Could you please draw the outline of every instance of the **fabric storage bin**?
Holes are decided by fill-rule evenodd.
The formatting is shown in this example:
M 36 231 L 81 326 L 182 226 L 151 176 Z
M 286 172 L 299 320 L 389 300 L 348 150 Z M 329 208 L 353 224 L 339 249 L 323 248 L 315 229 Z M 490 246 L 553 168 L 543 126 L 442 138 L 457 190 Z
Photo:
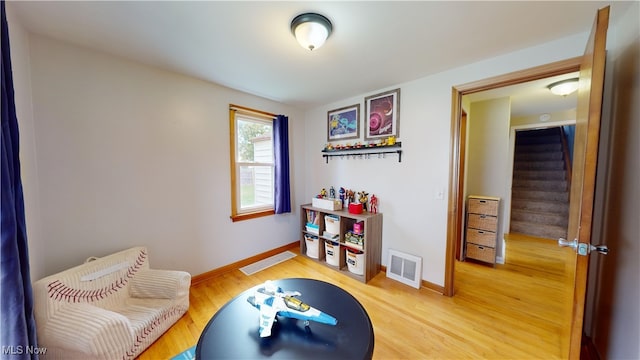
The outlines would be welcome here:
M 340 217 L 335 215 L 326 215 L 324 216 L 325 224 L 325 231 L 328 233 L 333 234 L 335 235 L 340 233 Z
M 339 264 L 340 251 L 340 247 L 339 243 L 328 240 L 325 240 L 325 253 L 326 257 L 325 258 L 327 263 L 334 266 L 338 266 Z
M 346 248 L 346 253 L 348 269 L 351 272 L 358 275 L 364 275 L 364 253 L 361 251 L 347 247 Z
M 342 208 L 342 204 L 341 200 L 337 199 L 312 198 L 312 206 L 318 208 L 326 210 L 338 210 Z
M 312 258 L 317 259 L 318 259 L 319 255 L 319 240 L 317 236 L 316 236 L 305 234 L 306 251 L 306 255 Z

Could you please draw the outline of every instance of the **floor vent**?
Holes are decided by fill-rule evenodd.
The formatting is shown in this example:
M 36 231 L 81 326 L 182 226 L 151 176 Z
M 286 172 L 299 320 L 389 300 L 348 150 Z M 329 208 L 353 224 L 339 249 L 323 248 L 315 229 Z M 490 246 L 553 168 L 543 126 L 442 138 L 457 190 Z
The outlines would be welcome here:
M 422 259 L 419 257 L 391 249 L 389 251 L 389 258 L 386 275 L 387 277 L 398 281 L 418 289 L 421 287 Z

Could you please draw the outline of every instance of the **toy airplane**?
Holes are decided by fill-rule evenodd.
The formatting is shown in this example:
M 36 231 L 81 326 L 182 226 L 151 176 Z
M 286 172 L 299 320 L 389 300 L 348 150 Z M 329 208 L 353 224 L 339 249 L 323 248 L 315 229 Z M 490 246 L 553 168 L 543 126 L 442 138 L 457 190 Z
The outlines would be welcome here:
M 271 329 L 277 315 L 295 319 L 304 320 L 306 326 L 311 321 L 332 325 L 337 325 L 337 319 L 310 306 L 295 297 L 302 294 L 296 291 L 284 291 L 270 281 L 266 281 L 263 286 L 254 291 L 254 295 L 247 298 L 248 302 L 255 307 L 260 310 L 260 326 L 259 331 L 260 337 L 267 337 L 271 335 Z

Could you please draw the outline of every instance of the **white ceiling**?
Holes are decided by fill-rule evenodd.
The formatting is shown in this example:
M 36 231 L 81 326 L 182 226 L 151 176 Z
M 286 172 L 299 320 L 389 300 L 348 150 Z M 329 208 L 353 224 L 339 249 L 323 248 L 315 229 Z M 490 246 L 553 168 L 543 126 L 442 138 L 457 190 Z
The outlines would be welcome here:
M 540 115 L 546 113 L 552 113 L 575 108 L 577 105 L 577 91 L 567 96 L 560 96 L 552 94 L 548 89 L 548 85 L 561 80 L 580 77 L 578 72 L 574 72 L 547 78 L 476 93 L 465 95 L 472 102 L 506 97 L 510 97 L 511 113 L 511 117 L 520 117 L 530 115 Z
M 21 22 L 29 31 L 181 73 L 305 109 L 374 91 L 456 67 L 590 30 L 597 9 L 608 3 L 593 1 L 523 1 L 511 2 L 415 1 L 409 2 L 357 1 L 353 2 L 311 1 L 296 2 L 242 1 L 223 2 L 151 1 L 123 2 L 116 1 L 28 2 L 7 2 Z M 318 12 L 330 18 L 335 28 L 324 47 L 311 52 L 299 46 L 290 32 L 290 22 L 298 14 L 311 11 Z

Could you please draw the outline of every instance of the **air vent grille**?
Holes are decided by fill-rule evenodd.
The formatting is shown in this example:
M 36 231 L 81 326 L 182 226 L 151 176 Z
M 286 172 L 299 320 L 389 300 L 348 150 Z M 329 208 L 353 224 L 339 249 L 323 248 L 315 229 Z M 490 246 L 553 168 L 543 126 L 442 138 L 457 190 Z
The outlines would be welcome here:
M 389 260 L 387 268 L 387 277 L 419 289 L 421 285 L 422 259 L 419 257 L 401 252 L 396 250 L 390 249 L 389 252 Z

